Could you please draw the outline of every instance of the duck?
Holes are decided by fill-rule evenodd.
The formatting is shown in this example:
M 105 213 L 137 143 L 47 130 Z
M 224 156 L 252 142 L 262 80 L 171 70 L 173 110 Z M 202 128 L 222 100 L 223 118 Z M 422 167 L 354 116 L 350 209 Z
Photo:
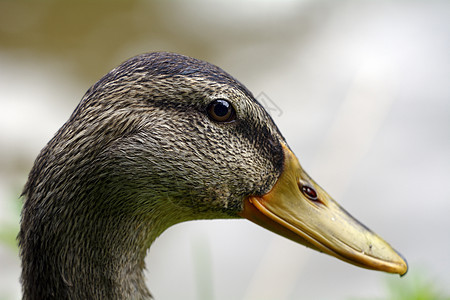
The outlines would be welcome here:
M 408 269 L 406 260 L 384 240 L 349 214 L 306 173 L 269 114 L 244 85 L 217 66 L 188 56 L 166 52 L 145 53 L 131 58 L 108 73 L 88 90 L 67 121 L 41 151 L 35 161 L 24 188 L 20 230 L 18 237 L 22 269 L 21 280 L 24 299 L 153 299 L 144 279 L 145 258 L 148 250 L 157 237 L 172 225 L 193 220 L 245 218 L 273 232 L 293 241 L 360 267 L 403 275 Z

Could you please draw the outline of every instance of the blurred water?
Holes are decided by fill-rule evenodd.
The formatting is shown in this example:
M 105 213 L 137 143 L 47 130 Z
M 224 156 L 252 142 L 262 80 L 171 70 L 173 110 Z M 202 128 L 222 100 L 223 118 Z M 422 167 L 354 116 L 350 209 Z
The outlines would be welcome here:
M 99 2 L 95 4 L 48 1 L 39 4 L 2 1 L 0 5 L 0 88 L 2 92 L 0 118 L 0 224 L 17 225 L 18 213 L 10 201 L 16 201 L 35 156 L 67 118 L 87 88 L 105 73 L 125 59 L 139 53 L 160 50 L 174 51 L 207 60 L 222 67 L 244 83 L 257 95 L 262 91 L 283 112 L 272 116 L 309 174 L 354 215 L 390 242 L 408 259 L 412 273 L 424 271 L 449 293 L 450 270 L 450 222 L 447 216 L 450 209 L 450 100 L 450 4 L 446 1 L 379 1 L 375 3 L 363 1 L 326 1 L 202 2 Z M 393 276 L 356 268 L 278 237 L 245 221 L 200 221 L 177 225 L 165 232 L 151 248 L 147 261 L 149 287 L 157 299 L 193 299 L 212 293 L 216 299 L 339 299 L 384 297 L 384 281 Z M 0 245 L 0 297 L 19 298 L 19 262 L 15 251 Z M 199 247 L 208 248 L 211 264 L 202 265 L 198 260 Z M 197 275 L 197 270 L 212 274 L 208 280 Z M 203 293 L 197 280 L 206 280 L 207 287 Z M 406 284 L 411 275 L 398 280 L 399 285 Z

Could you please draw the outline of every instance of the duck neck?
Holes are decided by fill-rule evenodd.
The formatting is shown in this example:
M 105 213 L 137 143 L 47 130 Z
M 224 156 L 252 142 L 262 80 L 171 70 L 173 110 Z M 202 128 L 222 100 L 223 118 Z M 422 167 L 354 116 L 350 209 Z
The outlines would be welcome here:
M 85 205 L 86 201 L 81 202 L 73 201 L 66 201 L 62 203 L 81 203 L 78 207 L 67 207 L 55 206 L 49 211 L 42 206 L 26 205 L 23 214 L 23 225 L 20 236 L 21 252 L 23 268 L 22 276 L 24 299 L 153 299 L 146 287 L 143 272 L 145 265 L 144 259 L 151 243 L 158 234 L 152 230 L 154 222 L 143 217 L 115 213 L 114 208 L 110 210 L 92 205 Z M 87 203 L 99 203 L 93 201 Z M 28 228 L 27 232 L 23 228 Z

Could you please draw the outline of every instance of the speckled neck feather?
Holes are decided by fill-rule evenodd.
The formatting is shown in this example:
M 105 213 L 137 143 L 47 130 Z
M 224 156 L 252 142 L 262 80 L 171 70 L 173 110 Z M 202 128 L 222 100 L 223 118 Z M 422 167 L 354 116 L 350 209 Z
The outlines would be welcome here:
M 243 85 L 216 66 L 181 55 L 161 52 L 141 55 L 130 59 L 109 73 L 90 88 L 68 120 L 39 154 L 31 171 L 23 193 L 25 199 L 19 236 L 20 252 L 22 260 L 23 299 L 151 299 L 143 279 L 144 257 L 153 240 L 171 225 L 192 219 L 236 218 L 246 196 L 263 194 L 270 190 L 281 172 L 283 156 L 280 144 L 283 138 L 269 116 Z M 230 100 L 236 110 L 237 120 L 224 125 L 213 121 L 206 114 L 207 104 L 218 98 Z

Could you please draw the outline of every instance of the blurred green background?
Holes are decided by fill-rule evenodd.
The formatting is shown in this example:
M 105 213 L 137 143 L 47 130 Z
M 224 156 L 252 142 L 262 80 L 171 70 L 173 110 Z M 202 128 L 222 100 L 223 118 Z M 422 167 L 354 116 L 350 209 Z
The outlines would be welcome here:
M 139 53 L 164 50 L 180 53 L 208 61 L 220 66 L 244 83 L 267 107 L 292 148 L 312 177 L 352 214 L 386 239 L 409 260 L 410 272 L 403 278 L 357 268 L 276 236 L 246 221 L 200 221 L 177 225 L 165 232 L 150 249 L 147 264 L 148 286 L 157 299 L 449 299 L 450 287 L 450 57 L 450 1 L 330 1 L 312 0 L 286 1 L 15 1 L 0 1 L 0 299 L 20 299 L 20 265 L 15 239 L 18 229 L 21 202 L 19 196 L 33 162 L 39 151 L 65 121 L 87 89 L 108 71 L 126 59 Z

